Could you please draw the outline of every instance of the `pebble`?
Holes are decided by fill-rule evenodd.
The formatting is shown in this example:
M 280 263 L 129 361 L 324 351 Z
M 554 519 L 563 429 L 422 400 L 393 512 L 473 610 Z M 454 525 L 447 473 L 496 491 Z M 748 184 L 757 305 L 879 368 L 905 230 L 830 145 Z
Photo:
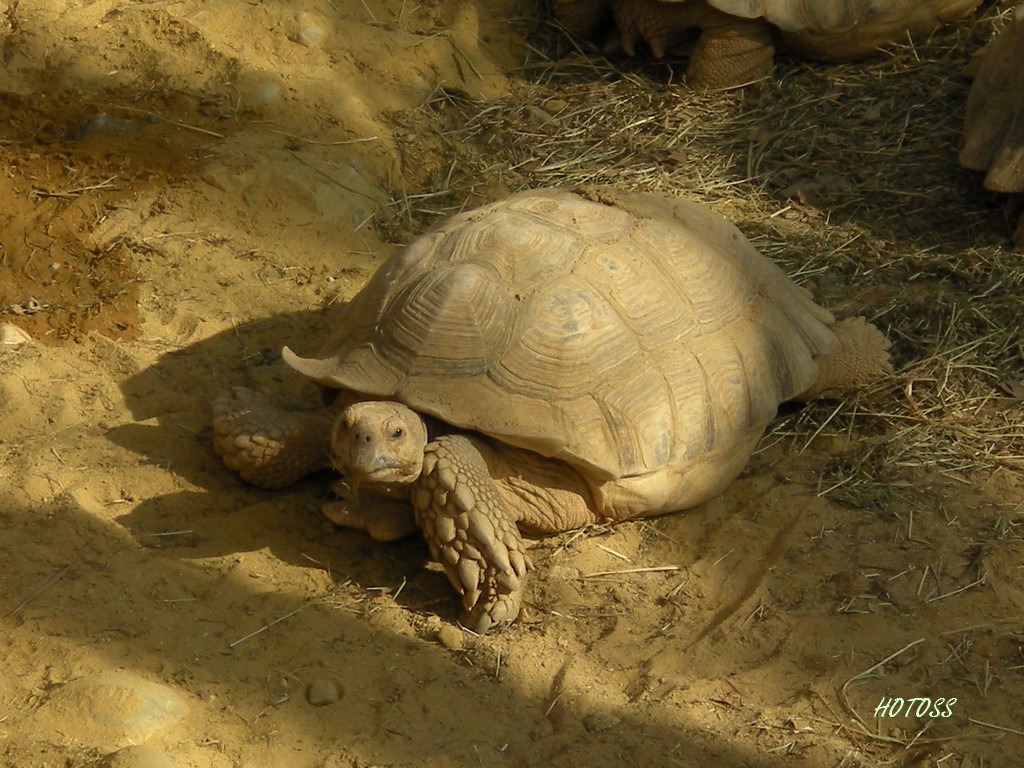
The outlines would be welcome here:
M 173 763 L 162 751 L 143 745 L 134 745 L 122 749 L 107 756 L 100 765 L 103 768 L 175 768 Z
M 566 101 L 559 99 L 553 98 L 548 100 L 544 103 L 544 107 L 547 112 L 553 115 L 557 115 L 563 111 L 568 107 L 568 103 Z
M 52 721 L 58 723 L 62 735 L 102 749 L 113 749 L 143 742 L 156 732 L 168 728 L 184 718 L 188 710 L 186 700 L 174 689 L 130 672 L 117 671 L 99 673 L 70 682 L 55 691 L 45 705 L 50 711 Z
M 32 341 L 31 336 L 25 331 L 19 327 L 10 323 L 4 323 L 0 325 L 0 345 L 5 346 L 17 346 Z
M 548 568 L 545 573 L 546 578 L 552 581 L 574 581 L 582 578 L 582 572 L 578 569 L 570 566 L 562 565 L 555 565 Z
M 594 712 L 587 715 L 583 718 L 584 727 L 591 732 L 602 732 L 612 729 L 620 723 L 621 719 L 611 713 L 605 712 Z
M 140 124 L 140 120 L 120 118 L 102 113 L 84 123 L 72 132 L 70 136 L 71 140 L 81 140 L 93 135 L 114 136 L 124 136 L 135 132 Z
M 308 686 L 306 696 L 309 704 L 313 706 L 325 706 L 338 702 L 341 696 L 341 687 L 333 678 L 323 675 L 312 678 Z
M 444 624 L 438 630 L 436 636 L 439 643 L 446 648 L 450 650 L 461 650 L 464 646 L 464 633 L 454 625 L 448 624 Z
M 524 116 L 529 124 L 539 127 L 555 121 L 555 117 L 543 109 L 534 105 L 526 105 L 524 108 Z
M 239 76 L 236 83 L 239 93 L 239 110 L 260 110 L 273 104 L 279 102 L 284 91 L 283 81 L 278 75 L 254 70 Z
M 326 30 L 323 20 L 319 18 L 315 15 L 307 12 L 299 12 L 296 17 L 297 25 L 297 29 L 295 37 L 295 41 L 307 47 L 314 47 L 319 45 L 326 37 Z

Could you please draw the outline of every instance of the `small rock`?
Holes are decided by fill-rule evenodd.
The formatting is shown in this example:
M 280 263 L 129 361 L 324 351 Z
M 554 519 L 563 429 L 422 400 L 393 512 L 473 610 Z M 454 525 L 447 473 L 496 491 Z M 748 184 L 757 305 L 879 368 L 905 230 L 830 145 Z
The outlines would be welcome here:
M 323 42 L 326 36 L 326 30 L 324 21 L 313 14 L 306 12 L 299 12 L 296 17 L 297 27 L 294 38 L 294 41 L 308 47 L 314 47 Z
M 561 565 L 553 565 L 546 570 L 545 577 L 552 581 L 572 581 L 580 579 L 582 575 L 580 570 L 571 566 Z
M 119 118 L 102 113 L 92 118 L 71 132 L 70 136 L 71 140 L 81 140 L 93 135 L 116 136 L 124 136 L 136 131 L 139 124 L 138 120 Z
M 47 722 L 51 722 L 61 735 L 104 750 L 112 750 L 143 742 L 155 733 L 178 723 L 187 715 L 188 707 L 185 698 L 172 688 L 127 671 L 100 672 L 71 682 L 54 691 L 44 706 L 48 713 Z
M 544 103 L 544 107 L 547 112 L 553 115 L 557 115 L 563 111 L 568 107 L 568 103 L 562 99 L 553 98 L 548 100 Z
M 584 727 L 591 732 L 601 732 L 609 730 L 617 726 L 622 720 L 616 716 L 607 712 L 594 712 L 587 715 L 583 718 Z
M 534 105 L 525 105 L 523 114 L 529 124 L 538 127 L 543 126 L 554 121 L 555 117 L 543 109 Z
M 162 751 L 143 745 L 137 745 L 124 748 L 107 756 L 101 764 L 101 768 L 175 768 L 173 763 Z
M 280 101 L 284 88 L 283 80 L 276 74 L 257 71 L 251 71 L 240 76 L 236 84 L 239 94 L 239 111 L 245 111 L 254 110 L 258 111 Z
M 0 325 L 0 345 L 5 346 L 17 346 L 32 341 L 31 336 L 25 331 L 19 327 L 10 323 L 4 323 Z
M 461 650 L 464 646 L 464 633 L 454 625 L 448 624 L 444 624 L 438 630 L 436 636 L 439 643 L 446 648 L 450 650 Z
M 311 680 L 307 689 L 307 700 L 310 705 L 315 706 L 326 706 L 335 703 L 340 700 L 341 692 L 340 686 L 333 678 L 326 676 L 317 676 Z

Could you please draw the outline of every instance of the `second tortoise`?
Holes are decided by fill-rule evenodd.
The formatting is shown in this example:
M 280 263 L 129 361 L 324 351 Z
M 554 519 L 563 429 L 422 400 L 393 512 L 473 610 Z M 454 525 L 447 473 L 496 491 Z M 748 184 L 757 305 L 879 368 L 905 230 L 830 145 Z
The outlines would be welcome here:
M 689 48 L 688 84 L 695 86 L 725 87 L 745 84 L 771 72 L 776 36 L 789 48 L 812 60 L 827 62 L 852 61 L 872 55 L 883 45 L 930 33 L 941 24 L 961 19 L 975 10 L 981 0 L 552 0 L 553 15 L 574 35 L 589 39 L 613 22 L 617 34 L 611 39 L 629 55 L 634 55 L 637 44 L 643 41 L 658 59 L 679 47 Z

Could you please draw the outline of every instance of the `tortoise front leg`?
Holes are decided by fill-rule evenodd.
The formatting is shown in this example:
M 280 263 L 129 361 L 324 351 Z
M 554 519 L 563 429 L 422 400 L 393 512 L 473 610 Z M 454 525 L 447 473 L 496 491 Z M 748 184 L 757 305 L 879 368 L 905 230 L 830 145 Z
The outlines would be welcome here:
M 332 425 L 337 416 L 339 406 L 333 405 L 313 411 L 288 411 L 277 406 L 260 393 L 243 387 L 234 387 L 231 392 L 218 398 L 214 404 L 213 415 L 214 449 L 227 466 L 248 482 L 263 488 L 281 488 L 297 482 L 308 474 L 330 466 L 329 445 Z
M 338 498 L 323 504 L 321 508 L 322 514 L 336 525 L 366 531 L 374 540 L 385 542 L 397 540 L 415 533 L 418 528 L 406 497 L 391 497 L 353 486 L 341 478 L 330 486 Z
M 479 634 L 511 624 L 519 614 L 525 577 L 530 565 L 517 523 L 519 515 L 502 496 L 492 477 L 482 452 L 489 450 L 484 443 L 465 436 L 450 435 L 441 437 L 426 446 L 422 474 L 412 494 L 416 518 L 433 557 L 442 564 L 452 585 L 461 596 L 464 611 L 463 624 Z

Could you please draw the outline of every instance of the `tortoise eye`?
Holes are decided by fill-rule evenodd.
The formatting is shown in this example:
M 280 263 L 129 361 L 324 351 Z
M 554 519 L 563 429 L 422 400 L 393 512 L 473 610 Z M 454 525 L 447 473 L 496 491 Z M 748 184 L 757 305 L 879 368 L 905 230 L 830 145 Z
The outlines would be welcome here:
M 404 429 L 400 427 L 395 429 L 391 435 L 391 439 L 396 439 L 401 438 L 404 434 Z

